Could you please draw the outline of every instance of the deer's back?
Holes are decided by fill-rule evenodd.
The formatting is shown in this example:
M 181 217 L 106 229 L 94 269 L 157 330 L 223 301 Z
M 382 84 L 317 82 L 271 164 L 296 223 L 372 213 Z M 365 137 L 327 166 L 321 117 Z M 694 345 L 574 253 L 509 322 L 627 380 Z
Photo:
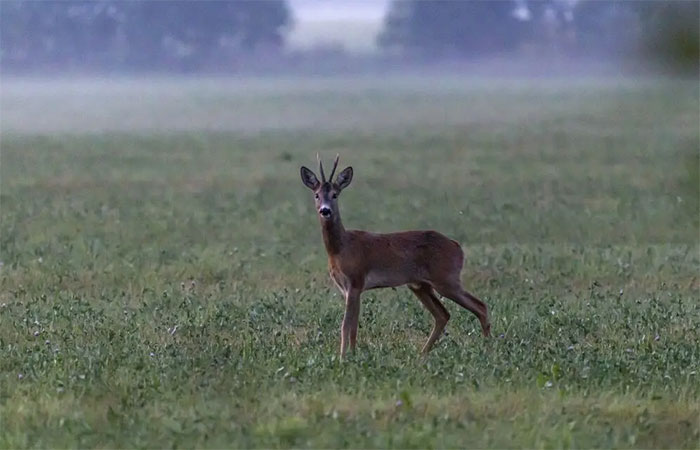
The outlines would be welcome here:
M 342 253 L 335 258 L 331 257 L 331 273 L 334 269 L 334 265 L 348 277 L 364 285 L 365 289 L 397 286 L 410 283 L 430 282 L 437 277 L 442 277 L 453 274 L 459 275 L 463 262 L 463 253 L 459 244 L 440 233 L 432 230 L 403 232 L 382 234 L 351 230 L 347 234 Z

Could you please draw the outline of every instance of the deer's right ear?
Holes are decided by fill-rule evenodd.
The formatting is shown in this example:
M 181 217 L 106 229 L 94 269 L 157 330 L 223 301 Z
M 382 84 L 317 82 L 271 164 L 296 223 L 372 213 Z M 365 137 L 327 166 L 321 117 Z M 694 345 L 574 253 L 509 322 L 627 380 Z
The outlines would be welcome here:
M 336 180 L 336 185 L 339 190 L 343 190 L 349 185 L 352 180 L 353 174 L 353 170 L 351 166 L 349 166 L 342 171 L 338 176 Z
M 319 187 L 320 183 L 316 176 L 311 170 L 304 166 L 302 166 L 300 170 L 301 178 L 304 185 L 313 190 L 315 190 Z

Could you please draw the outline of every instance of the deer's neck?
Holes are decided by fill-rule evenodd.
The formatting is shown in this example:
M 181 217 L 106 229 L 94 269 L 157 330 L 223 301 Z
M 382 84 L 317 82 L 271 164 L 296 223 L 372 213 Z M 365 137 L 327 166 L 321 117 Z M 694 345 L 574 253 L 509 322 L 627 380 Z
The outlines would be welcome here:
M 322 225 L 322 233 L 324 244 L 329 255 L 333 255 L 339 253 L 342 247 L 345 231 L 339 214 L 335 214 L 331 220 L 322 220 L 321 227 Z

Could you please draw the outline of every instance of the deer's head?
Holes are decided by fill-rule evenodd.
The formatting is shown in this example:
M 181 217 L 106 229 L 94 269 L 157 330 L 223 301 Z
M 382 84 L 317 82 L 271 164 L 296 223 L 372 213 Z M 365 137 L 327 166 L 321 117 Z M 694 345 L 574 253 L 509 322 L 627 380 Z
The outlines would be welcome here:
M 317 154 L 321 178 L 320 182 L 315 173 L 303 165 L 300 170 L 301 177 L 303 184 L 313 191 L 315 198 L 315 203 L 317 211 L 320 216 L 321 220 L 330 220 L 339 215 L 338 204 L 337 200 L 340 193 L 344 189 L 350 184 L 353 175 L 353 171 L 352 167 L 347 167 L 339 173 L 335 181 L 333 179 L 339 160 L 339 154 L 335 159 L 334 164 L 329 179 L 326 179 L 322 163 Z

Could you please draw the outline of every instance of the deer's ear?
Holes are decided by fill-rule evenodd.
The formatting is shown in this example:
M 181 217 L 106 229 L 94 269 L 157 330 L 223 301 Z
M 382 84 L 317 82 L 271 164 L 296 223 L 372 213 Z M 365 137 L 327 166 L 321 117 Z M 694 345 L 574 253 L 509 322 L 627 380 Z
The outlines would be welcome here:
M 311 170 L 304 166 L 302 166 L 300 170 L 301 178 L 304 185 L 313 190 L 315 190 L 319 187 L 320 183 L 316 176 Z
M 345 189 L 351 182 L 353 175 L 353 171 L 352 167 L 347 167 L 337 176 L 336 181 L 337 189 L 341 190 Z

